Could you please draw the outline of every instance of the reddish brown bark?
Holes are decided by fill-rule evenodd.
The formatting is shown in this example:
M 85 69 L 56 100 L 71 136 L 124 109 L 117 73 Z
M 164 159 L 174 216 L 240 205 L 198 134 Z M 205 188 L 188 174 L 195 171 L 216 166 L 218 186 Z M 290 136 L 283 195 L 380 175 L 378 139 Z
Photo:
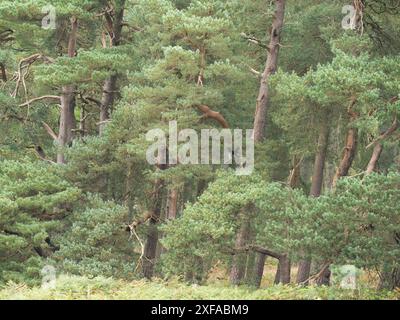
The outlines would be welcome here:
M 366 171 L 366 175 L 368 175 L 374 172 L 376 169 L 378 161 L 382 153 L 383 149 L 383 145 L 379 143 L 375 145 L 372 155 L 367 167 Z
M 266 119 L 268 110 L 268 106 L 270 98 L 269 83 L 269 78 L 277 71 L 278 57 L 280 46 L 281 34 L 283 26 L 285 11 L 285 0 L 275 0 L 276 10 L 270 34 L 270 41 L 268 47 L 268 53 L 265 68 L 261 78 L 260 86 L 256 106 L 254 125 L 254 140 L 258 142 L 263 140 L 265 136 Z
M 350 128 L 347 133 L 346 138 L 346 146 L 343 153 L 342 159 L 340 163 L 335 175 L 333 179 L 333 187 L 335 187 L 339 179 L 348 175 L 348 173 L 352 165 L 356 152 L 358 141 L 358 130 L 355 128 Z

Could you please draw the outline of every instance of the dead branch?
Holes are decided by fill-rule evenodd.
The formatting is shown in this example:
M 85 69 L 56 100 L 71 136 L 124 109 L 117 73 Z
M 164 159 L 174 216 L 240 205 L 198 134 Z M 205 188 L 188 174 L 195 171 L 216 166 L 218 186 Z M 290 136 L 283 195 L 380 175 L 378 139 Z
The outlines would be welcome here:
M 50 95 L 45 95 L 40 97 L 34 98 L 24 103 L 19 105 L 19 107 L 21 107 L 28 106 L 34 102 L 46 99 L 52 99 L 60 101 L 61 97 L 60 96 Z
M 249 42 L 257 45 L 263 48 L 268 50 L 269 52 L 269 47 L 265 44 L 259 39 L 253 36 L 248 35 L 245 33 L 241 33 L 241 36 L 245 39 L 249 41 Z
M 228 123 L 222 115 L 218 112 L 214 111 L 207 106 L 205 105 L 201 105 L 197 107 L 202 113 L 203 111 L 203 118 L 211 118 L 215 120 L 224 128 L 229 128 L 229 124 Z
M 33 63 L 39 60 L 43 60 L 46 63 L 53 63 L 54 59 L 51 58 L 38 53 L 30 56 L 21 60 L 18 65 L 18 69 L 16 77 L 16 86 L 13 93 L 12 92 L 12 97 L 16 97 L 18 93 L 21 82 L 22 82 L 25 88 L 25 92 L 26 94 L 25 78 L 28 74 L 29 68 Z
M 43 122 L 42 123 L 43 125 L 46 130 L 47 133 L 56 141 L 58 140 L 58 136 L 57 135 L 47 123 Z

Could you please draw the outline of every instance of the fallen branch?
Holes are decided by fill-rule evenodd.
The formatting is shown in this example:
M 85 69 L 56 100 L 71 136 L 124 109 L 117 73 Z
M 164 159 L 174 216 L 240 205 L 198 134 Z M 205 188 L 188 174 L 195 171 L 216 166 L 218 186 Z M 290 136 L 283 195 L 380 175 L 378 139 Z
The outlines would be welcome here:
M 303 285 L 309 283 L 311 281 L 318 279 L 323 275 L 326 270 L 331 264 L 331 262 L 326 262 L 318 273 L 314 275 L 309 277 L 309 278 L 304 281 L 298 284 Z

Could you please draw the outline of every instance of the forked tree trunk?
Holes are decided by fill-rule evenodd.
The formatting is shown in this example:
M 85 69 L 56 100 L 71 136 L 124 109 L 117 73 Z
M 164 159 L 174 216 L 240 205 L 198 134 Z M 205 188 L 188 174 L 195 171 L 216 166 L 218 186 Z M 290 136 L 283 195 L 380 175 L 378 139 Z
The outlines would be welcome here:
M 254 125 L 254 138 L 255 142 L 259 142 L 263 140 L 265 136 L 266 119 L 268 110 L 268 106 L 270 98 L 269 83 L 269 78 L 277 71 L 278 57 L 280 47 L 281 35 L 284 21 L 285 9 L 285 0 L 275 0 L 276 10 L 270 34 L 270 40 L 268 48 L 268 53 L 265 68 L 261 78 L 260 86 L 256 106 Z
M 312 183 L 310 193 L 310 197 L 318 197 L 321 195 L 323 182 L 324 172 L 328 145 L 329 135 L 329 128 L 326 122 L 320 130 L 318 141 L 317 152 L 315 158 L 314 169 L 313 167 Z M 306 257 L 299 262 L 297 277 L 296 282 L 300 284 L 308 285 L 308 280 L 310 276 L 311 266 L 311 259 Z
M 59 149 L 57 155 L 57 163 L 61 164 L 65 163 L 64 149 L 72 142 L 73 138 L 73 131 L 76 127 L 76 121 L 74 113 L 76 104 L 75 97 L 75 85 L 62 86 L 61 101 L 61 106 L 60 119 L 58 139 L 58 145 Z M 77 35 L 78 27 L 78 22 L 76 17 L 71 17 L 71 30 L 69 35 L 68 52 L 68 57 L 73 58 L 76 54 Z

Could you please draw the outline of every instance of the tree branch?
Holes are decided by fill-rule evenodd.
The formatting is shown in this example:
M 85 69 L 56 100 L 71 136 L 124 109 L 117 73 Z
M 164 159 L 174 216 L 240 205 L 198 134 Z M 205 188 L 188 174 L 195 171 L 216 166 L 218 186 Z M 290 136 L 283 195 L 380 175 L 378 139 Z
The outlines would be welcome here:
M 51 128 L 47 123 L 43 122 L 42 123 L 43 125 L 49 135 L 56 141 L 58 141 L 58 137 L 57 135 Z
M 31 103 L 42 100 L 47 99 L 61 100 L 61 98 L 60 96 L 50 95 L 45 95 L 40 97 L 34 98 L 24 103 L 19 105 L 19 107 L 29 106 Z
M 203 117 L 206 118 L 211 118 L 215 120 L 224 128 L 229 128 L 229 124 L 228 123 L 222 115 L 218 112 L 211 110 L 208 106 L 204 105 L 201 105 L 197 107 L 202 113 L 203 111 Z

